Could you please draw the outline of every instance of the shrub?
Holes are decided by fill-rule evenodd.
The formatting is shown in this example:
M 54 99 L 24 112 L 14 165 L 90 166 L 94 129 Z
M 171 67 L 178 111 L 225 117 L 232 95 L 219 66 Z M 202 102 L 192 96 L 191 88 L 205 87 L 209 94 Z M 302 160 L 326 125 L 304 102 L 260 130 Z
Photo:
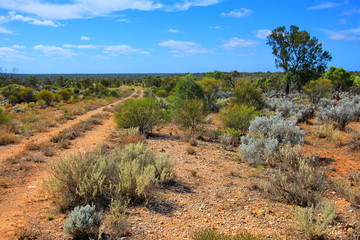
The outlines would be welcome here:
M 15 104 L 19 102 L 20 102 L 19 94 L 20 92 L 24 87 L 24 86 L 16 84 L 11 84 L 4 87 L 0 90 L 0 92 L 4 97 L 8 99 L 10 103 Z
M 355 119 L 356 110 L 352 102 L 341 101 L 343 102 L 339 102 L 337 105 L 327 108 L 319 108 L 318 114 L 318 118 L 322 121 L 327 122 L 335 122 L 338 126 L 340 130 L 345 130 L 346 125 Z
M 332 179 L 332 185 L 335 191 L 350 202 L 356 205 L 360 206 L 360 183 L 359 179 L 351 181 L 348 180 L 344 178 L 339 177 L 337 178 Z M 355 184 L 351 183 L 353 182 L 358 182 Z
M 182 127 L 187 128 L 196 129 L 198 125 L 202 123 L 204 120 L 205 115 L 206 117 L 207 112 L 203 101 L 199 99 L 188 99 L 190 100 L 185 100 L 178 104 L 174 112 L 175 119 Z
M 285 118 L 297 119 L 295 120 L 298 122 L 304 122 L 313 117 L 314 111 L 314 109 L 309 105 L 294 103 L 294 102 L 282 99 L 268 99 L 267 103 L 268 103 L 270 110 L 276 111 L 279 114 Z
M 67 102 L 71 97 L 71 90 L 69 89 L 63 89 L 59 91 L 55 94 L 56 99 L 59 101 L 63 100 L 63 101 Z
M 115 239 L 113 240 L 120 239 L 127 234 L 128 222 L 128 218 L 125 212 L 126 208 L 122 202 L 118 201 L 114 200 L 116 201 L 112 201 L 110 205 L 109 210 L 105 218 L 104 224 L 106 227 L 107 232 L 111 235 L 109 239 Z
M 233 102 L 237 104 L 241 104 L 254 107 L 257 109 L 261 109 L 265 106 L 264 97 L 263 97 L 261 88 L 258 86 L 256 82 L 250 81 L 245 79 L 242 79 L 238 80 L 232 96 L 233 98 Z
M 35 94 L 35 99 L 38 101 L 42 100 L 45 101 L 46 104 L 49 105 L 55 100 L 55 94 L 53 92 L 46 90 L 41 90 L 41 91 Z
M 223 108 L 220 112 L 220 118 L 223 122 L 225 126 L 225 127 L 234 129 L 239 130 L 243 132 L 247 131 L 251 121 L 256 117 L 260 115 L 260 112 L 256 110 L 256 108 L 251 106 L 234 104 L 236 105 L 230 106 L 232 107 Z
M 175 88 L 174 101 L 174 106 L 176 109 L 178 105 L 182 105 L 184 101 L 186 101 L 192 99 L 199 99 L 203 100 L 205 99 L 204 92 L 202 88 L 199 84 L 195 82 L 194 78 L 192 75 L 188 74 L 182 78 L 178 81 Z
M 303 152 L 301 147 L 292 147 L 289 145 L 285 145 L 281 150 L 279 156 L 278 156 L 281 163 L 278 170 L 270 176 L 270 192 L 275 196 L 279 196 L 287 201 L 287 203 L 293 204 L 304 207 L 311 206 L 316 206 L 321 200 L 324 193 L 325 174 L 320 171 L 315 158 L 307 157 Z
M 284 119 L 279 115 L 275 115 L 268 117 L 257 117 L 250 123 L 249 132 L 246 136 L 241 137 L 241 142 L 240 149 L 242 157 L 253 165 L 262 164 L 269 164 L 275 158 L 279 151 L 279 146 L 287 143 L 293 145 L 303 143 L 305 132 L 295 125 L 294 121 Z
M 151 98 L 144 98 L 142 99 L 132 99 L 128 100 L 122 105 L 118 108 L 115 117 L 118 127 L 121 128 L 138 127 L 141 134 L 147 133 L 151 132 L 153 127 L 158 124 L 162 122 L 164 118 L 164 113 L 155 100 Z
M 314 135 L 318 138 L 328 138 L 332 140 L 336 140 L 339 139 L 340 135 L 338 130 L 335 130 L 333 125 L 331 124 L 322 124 L 324 125 L 314 126 L 313 129 Z
M 47 184 L 48 191 L 54 196 L 56 196 L 56 201 L 61 210 L 65 210 L 70 209 L 75 206 L 93 203 L 99 206 L 107 207 L 112 200 L 127 201 L 130 203 L 146 201 L 151 201 L 156 197 L 158 187 L 172 179 L 171 165 L 166 155 L 157 155 L 148 148 L 142 144 L 130 144 L 121 149 L 116 149 L 112 150 L 107 153 L 95 152 L 89 152 L 75 155 L 65 159 L 61 159 L 53 164 L 50 169 L 51 177 Z
M 1 126 L 0 124 L 0 145 L 4 145 L 13 144 L 19 142 L 20 140 L 14 133 L 10 131 L 11 130 L 3 125 Z
M 319 79 L 317 80 L 312 80 L 305 84 L 303 87 L 304 92 L 308 95 L 310 101 L 315 104 L 322 98 L 325 98 L 330 97 L 331 93 L 333 89 L 333 85 L 330 79 Z
M 96 239 L 98 234 L 100 225 L 102 221 L 102 217 L 100 213 L 96 212 L 95 205 L 87 205 L 83 206 L 78 206 L 73 209 L 70 213 L 64 224 L 64 230 L 67 234 L 75 239 L 85 239 L 94 238 Z
M 262 238 L 255 236 L 247 232 L 245 232 L 238 234 L 234 236 L 228 236 L 224 234 L 219 233 L 214 229 L 205 229 L 194 233 L 194 235 L 193 240 L 261 240 Z
M 299 222 L 301 231 L 303 230 L 307 239 L 324 239 L 326 234 L 330 233 L 333 227 L 329 227 L 333 222 L 336 216 L 335 210 L 331 202 L 323 202 L 319 208 L 311 207 L 304 208 L 298 207 L 296 209 L 295 216 Z
M 19 99 L 23 102 L 33 102 L 35 101 L 35 97 L 34 94 L 35 90 L 33 88 L 29 87 L 26 87 L 22 89 L 19 93 Z
M 0 125 L 3 124 L 7 123 L 11 121 L 11 117 L 6 115 L 5 114 L 3 109 L 1 107 L 0 109 Z

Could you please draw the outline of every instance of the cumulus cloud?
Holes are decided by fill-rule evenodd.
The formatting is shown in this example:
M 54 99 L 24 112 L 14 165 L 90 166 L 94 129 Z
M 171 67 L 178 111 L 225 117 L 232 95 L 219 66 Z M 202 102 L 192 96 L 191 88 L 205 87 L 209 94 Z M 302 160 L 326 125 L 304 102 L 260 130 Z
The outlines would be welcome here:
M 237 48 L 249 47 L 253 47 L 257 45 L 258 43 L 258 41 L 249 39 L 242 39 L 235 37 L 232 38 L 228 40 L 222 42 L 224 43 L 219 47 L 226 49 L 227 50 L 231 50 Z
M 61 58 L 69 58 L 77 55 L 79 54 L 74 53 L 72 50 L 59 47 L 55 46 L 54 46 L 37 45 L 33 47 L 34 50 L 38 50 L 43 52 L 45 55 L 46 56 L 57 56 Z
M 347 41 L 360 40 L 360 28 L 355 28 L 351 29 L 339 31 L 325 30 L 325 31 L 329 36 L 330 39 L 337 40 L 345 40 Z
M 264 30 L 260 30 L 256 31 L 255 35 L 257 35 L 255 36 L 261 39 L 267 39 L 267 36 L 271 34 L 272 31 L 267 29 L 262 29 Z
M 26 22 L 33 25 L 48 26 L 57 27 L 63 25 L 60 23 L 58 23 L 51 20 L 42 20 L 31 17 L 27 17 L 17 13 L 13 11 L 10 11 L 8 15 L 9 16 L 0 16 L 0 22 L 4 22 L 2 23 L 13 21 L 19 21 Z
M 171 50 L 172 56 L 177 56 L 175 57 L 184 56 L 190 56 L 198 54 L 203 54 L 212 53 L 212 51 L 206 48 L 202 48 L 200 44 L 194 42 L 190 42 L 171 40 L 168 40 L 158 43 L 158 46 L 169 48 Z
M 0 47 L 0 55 L 1 59 L 5 60 L 6 61 L 24 60 L 32 60 L 23 54 L 25 53 L 18 51 L 20 50 L 15 49 L 13 45 L 12 47 Z
M 317 5 L 309 7 L 308 6 L 308 10 L 314 10 L 325 9 L 337 7 L 343 5 L 344 3 L 328 2 L 327 2 Z
M 251 15 L 253 11 L 249 9 L 245 8 L 242 8 L 238 9 L 231 11 L 227 13 L 221 13 L 221 16 L 226 17 L 232 17 L 239 18 L 246 17 Z
M 125 55 L 129 55 L 133 53 L 135 53 L 143 55 L 148 55 L 151 53 L 143 50 L 134 48 L 129 45 L 113 45 L 111 46 L 106 46 L 105 49 L 104 53 L 105 53 L 111 56 Z
M 71 48 L 86 49 L 97 49 L 101 47 L 100 45 L 76 45 L 68 44 L 64 44 L 63 47 L 66 48 Z
M 171 28 L 167 30 L 169 31 L 167 32 L 172 33 L 178 33 L 181 31 L 177 29 L 173 29 Z

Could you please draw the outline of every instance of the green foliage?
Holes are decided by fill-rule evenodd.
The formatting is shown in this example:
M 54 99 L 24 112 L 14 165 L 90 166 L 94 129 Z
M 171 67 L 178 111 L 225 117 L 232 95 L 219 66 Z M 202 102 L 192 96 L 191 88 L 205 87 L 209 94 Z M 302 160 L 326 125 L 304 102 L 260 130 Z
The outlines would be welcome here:
M 66 102 L 71 98 L 71 94 L 72 94 L 70 89 L 63 89 L 59 91 L 56 94 L 56 98 L 59 102 L 60 101 L 62 100 Z
M 238 80 L 235 88 L 233 92 L 233 102 L 237 104 L 251 106 L 255 107 L 257 109 L 261 109 L 265 106 L 264 97 L 263 97 L 261 88 L 258 86 L 256 82 L 250 81 L 245 79 L 242 79 Z
M 299 27 L 292 25 L 288 31 L 284 26 L 282 26 L 275 29 L 272 32 L 267 38 L 268 38 L 267 44 L 271 46 L 273 55 L 275 55 L 275 66 L 284 70 L 287 75 L 285 79 L 286 89 L 286 93 L 289 93 L 291 84 L 295 84 L 298 88 L 309 80 L 318 78 L 325 70 L 327 64 L 332 58 L 329 52 L 322 49 L 322 43 L 319 43 L 317 38 L 313 37 L 306 31 L 299 31 Z
M 203 101 L 199 99 L 189 99 L 184 101 L 183 101 L 179 104 L 175 110 L 174 115 L 176 120 L 182 127 L 187 128 L 196 129 L 198 125 L 202 123 L 204 119 L 204 118 L 207 114 L 206 108 Z
M 195 232 L 193 239 L 194 240 L 261 240 L 262 238 L 255 236 L 247 232 L 241 233 L 234 236 L 228 236 L 224 234 L 219 233 L 214 229 L 206 229 Z
M 102 215 L 96 211 L 95 205 L 87 205 L 83 206 L 78 206 L 73 209 L 70 213 L 64 224 L 64 230 L 67 234 L 75 239 L 83 239 L 96 238 L 98 234 L 100 225 L 102 221 Z
M 67 210 L 73 208 L 74 206 L 92 203 L 105 208 L 114 200 L 118 200 L 122 202 L 127 202 L 131 204 L 137 202 L 150 201 L 156 198 L 159 186 L 173 179 L 172 171 L 172 167 L 166 155 L 161 154 L 157 155 L 144 145 L 140 143 L 138 144 L 130 144 L 121 149 L 115 149 L 106 153 L 99 151 L 82 153 L 58 160 L 50 168 L 51 177 L 47 183 L 47 190 L 55 197 L 55 201 L 61 210 Z
M 0 92 L 4 97 L 8 99 L 10 103 L 15 104 L 20 102 L 19 94 L 22 89 L 26 87 L 16 84 L 11 84 L 4 87 L 0 90 Z
M 166 90 L 162 89 L 158 89 L 156 92 L 156 96 L 159 97 L 160 97 L 164 98 L 168 96 L 168 92 L 167 94 Z
M 225 127 L 234 129 L 239 130 L 243 133 L 246 132 L 249 127 L 251 121 L 260 115 L 260 111 L 256 110 L 256 108 L 252 106 L 242 105 L 235 104 L 235 105 L 221 109 L 219 115 L 225 126 Z
M 34 102 L 35 100 L 34 94 L 35 90 L 32 88 L 30 87 L 26 87 L 22 89 L 19 93 L 19 99 L 23 102 Z
M 353 85 L 357 87 L 360 87 L 360 76 L 355 76 L 354 79 Z
M 201 100 L 205 99 L 203 90 L 199 84 L 195 82 L 194 78 L 192 75 L 188 74 L 179 80 L 176 85 L 174 99 L 174 106 L 175 108 L 183 103 L 184 101 L 197 98 Z
M 342 68 L 337 68 L 333 66 L 332 66 L 324 73 L 323 78 L 330 79 L 333 83 L 336 91 L 347 91 L 352 86 L 353 82 L 353 78 L 351 77 L 351 73 L 347 71 Z
M 35 94 L 35 98 L 37 101 L 41 100 L 45 101 L 46 104 L 49 105 L 55 100 L 55 94 L 53 92 L 46 90 L 41 90 L 41 91 Z
M 160 107 L 156 100 L 151 98 L 144 98 L 140 99 L 132 99 L 128 100 L 118 108 L 115 117 L 118 127 L 121 128 L 138 127 L 140 132 L 142 134 L 151 132 L 153 127 L 160 123 L 164 120 L 164 111 Z
M 199 82 L 199 83 L 203 90 L 207 101 L 208 107 L 213 112 L 218 110 L 215 104 L 216 99 L 216 95 L 220 90 L 221 85 L 221 81 L 216 79 L 212 77 L 203 77 Z
M 0 125 L 3 124 L 7 123 L 11 121 L 11 117 L 6 115 L 4 112 L 4 111 L 1 107 L 0 109 Z
M 333 222 L 336 216 L 336 213 L 332 203 L 330 202 L 323 202 L 320 207 L 316 208 L 312 206 L 305 208 L 297 207 L 296 209 L 295 216 L 299 222 L 301 231 L 304 231 L 306 238 L 311 240 L 320 239 L 324 239 L 326 235 L 332 231 L 333 227 L 329 227 Z
M 323 78 L 320 79 L 316 80 L 312 80 L 307 83 L 302 87 L 304 91 L 308 96 L 310 101 L 315 104 L 316 103 L 322 98 L 329 98 L 333 89 L 333 85 L 331 81 L 331 80 Z

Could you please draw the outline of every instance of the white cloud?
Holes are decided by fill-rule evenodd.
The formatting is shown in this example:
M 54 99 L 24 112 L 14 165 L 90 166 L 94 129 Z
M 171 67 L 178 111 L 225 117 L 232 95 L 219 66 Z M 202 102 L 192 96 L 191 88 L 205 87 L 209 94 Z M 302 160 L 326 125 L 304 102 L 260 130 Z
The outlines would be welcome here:
M 235 37 L 234 37 L 229 40 L 223 41 L 225 43 L 220 46 L 220 47 L 225 49 L 227 50 L 231 50 L 235 48 L 252 47 L 256 46 L 258 43 L 258 41 L 249 39 L 242 39 Z
M 267 39 L 267 36 L 271 34 L 272 31 L 267 29 L 262 29 L 264 30 L 260 30 L 256 31 L 255 35 L 257 35 L 255 36 L 261 39 Z
M 360 28 L 354 28 L 352 29 L 344 30 L 340 31 L 336 31 L 326 30 L 325 31 L 329 36 L 330 39 L 337 40 L 345 40 L 347 41 L 360 40 Z
M 6 61 L 24 60 L 31 60 L 31 59 L 25 56 L 24 53 L 21 52 L 11 47 L 0 47 L 0 55 L 1 59 L 5 60 Z
M 221 13 L 221 16 L 226 17 L 231 17 L 240 18 L 244 17 L 249 16 L 251 15 L 253 11 L 249 9 L 245 8 L 241 8 L 239 9 L 238 9 L 231 11 L 228 13 Z
M 80 40 L 87 41 L 91 40 L 91 38 L 86 36 L 82 36 L 81 35 Z
M 2 22 L 19 21 L 26 22 L 33 25 L 47 26 L 58 27 L 63 25 L 60 23 L 55 22 L 51 20 L 41 20 L 31 17 L 26 17 L 17 13 L 13 11 L 10 11 L 8 15 L 9 16 L 2 16 Z
M 0 26 L 0 33 L 5 34 L 12 34 L 13 32 L 9 30 L 4 27 Z
M 179 30 L 170 28 L 168 31 L 170 33 L 178 33 L 181 31 Z
M 130 19 L 123 19 L 125 18 L 116 20 L 116 22 L 129 23 L 131 22 Z
M 197 54 L 203 54 L 212 53 L 212 51 L 206 48 L 202 48 L 200 44 L 193 42 L 188 42 L 172 40 L 169 40 L 158 43 L 158 46 L 165 47 L 171 49 L 172 56 L 191 56 Z
M 210 28 L 218 30 L 216 29 L 222 29 L 224 27 L 218 26 L 211 26 Z
M 151 53 L 149 52 L 134 48 L 129 45 L 113 45 L 111 46 L 106 46 L 105 49 L 104 53 L 105 53 L 111 56 L 125 55 L 129 55 L 133 53 L 139 53 L 137 54 L 147 55 Z
M 328 2 L 327 2 L 317 5 L 309 7 L 308 6 L 308 10 L 314 10 L 325 9 L 337 7 L 343 5 L 344 3 Z
M 23 46 L 14 44 L 14 45 L 11 46 L 11 48 L 18 49 L 25 49 L 25 47 Z
M 223 0 L 187 0 L 180 3 L 175 3 L 174 5 L 166 7 L 166 10 L 171 11 L 182 11 L 187 10 L 192 7 L 203 7 L 217 4 Z
M 53 46 L 51 46 L 37 45 L 33 47 L 34 50 L 38 50 L 43 52 L 45 55 L 46 56 L 58 56 L 61 58 L 70 58 L 70 57 L 78 55 L 71 50 L 62 48 L 61 47 Z
M 64 44 L 63 47 L 66 48 L 71 48 L 86 49 L 97 49 L 103 46 L 97 45 L 76 45 L 68 44 Z

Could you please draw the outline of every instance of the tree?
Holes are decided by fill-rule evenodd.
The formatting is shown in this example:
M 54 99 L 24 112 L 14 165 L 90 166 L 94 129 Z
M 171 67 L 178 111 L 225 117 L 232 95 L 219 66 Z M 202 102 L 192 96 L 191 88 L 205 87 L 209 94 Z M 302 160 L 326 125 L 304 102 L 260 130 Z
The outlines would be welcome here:
M 201 86 L 204 92 L 204 96 L 205 96 L 210 110 L 214 112 L 217 111 L 218 111 L 218 109 L 215 104 L 216 99 L 216 95 L 220 90 L 221 85 L 221 81 L 216 79 L 212 77 L 205 77 L 199 81 L 199 83 Z
M 194 78 L 192 75 L 188 74 L 179 80 L 176 85 L 175 89 L 174 102 L 174 106 L 175 108 L 180 105 L 185 101 L 187 100 L 199 98 L 197 99 L 205 100 L 204 93 L 203 89 L 202 88 L 199 84 L 195 82 Z
M 283 26 L 276 28 L 272 32 L 267 38 L 268 40 L 266 44 L 272 46 L 272 52 L 275 56 L 275 66 L 284 70 L 286 74 L 285 79 L 284 77 L 286 87 L 285 89 L 286 93 L 290 92 L 291 84 L 295 84 L 298 89 L 300 89 L 301 85 L 312 79 L 316 79 L 324 73 L 327 64 L 332 58 L 330 52 L 322 50 L 322 43 L 319 43 L 317 38 L 313 37 L 306 31 L 299 31 L 299 27 L 292 25 L 289 31 Z
M 353 79 L 350 72 L 347 71 L 342 68 L 337 68 L 333 66 L 331 66 L 324 74 L 324 78 L 330 79 L 333 83 L 335 88 L 335 90 L 340 91 L 348 90 L 352 85 L 353 83 Z
M 233 92 L 233 96 L 232 96 L 234 104 L 244 104 L 248 106 L 252 106 L 256 108 L 257 109 L 261 109 L 265 106 L 264 97 L 263 97 L 261 88 L 258 86 L 256 82 L 244 79 L 239 79 Z

